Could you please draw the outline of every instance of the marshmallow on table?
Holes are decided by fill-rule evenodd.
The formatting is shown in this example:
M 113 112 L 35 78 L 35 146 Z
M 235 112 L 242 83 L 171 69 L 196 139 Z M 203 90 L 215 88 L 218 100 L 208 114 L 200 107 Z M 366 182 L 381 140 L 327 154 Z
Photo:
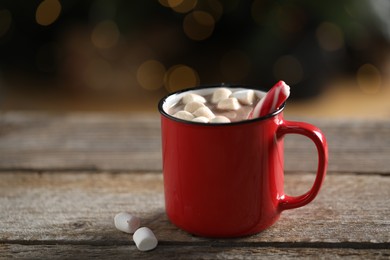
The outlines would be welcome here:
M 210 120 L 206 117 L 202 116 L 198 117 L 197 117 L 192 120 L 194 122 L 208 123 L 209 121 Z
M 194 117 L 190 112 L 182 110 L 183 111 L 180 111 L 176 112 L 173 116 L 180 119 L 187 120 L 192 120 Z
M 137 229 L 133 235 L 133 240 L 140 251 L 148 251 L 153 249 L 157 246 L 158 242 L 158 241 L 154 234 L 149 228 L 145 227 L 140 227 L 142 228 Z
M 209 121 L 211 122 L 209 123 L 229 123 L 231 122 L 227 117 L 223 116 L 217 116 Z
M 219 101 L 217 107 L 218 109 L 227 110 L 238 110 L 240 107 L 240 105 L 237 99 L 237 98 L 232 97 L 234 98 L 230 98 L 224 99 Z
M 195 101 L 189 103 L 187 103 L 184 108 L 184 110 L 191 113 L 195 112 L 198 108 L 203 107 L 205 107 L 204 103 L 199 102 Z
M 250 105 L 253 103 L 254 99 L 254 91 L 252 90 L 239 90 L 241 91 L 237 91 L 233 93 L 232 93 L 231 97 L 234 97 L 238 99 L 240 103 L 244 104 L 245 105 Z
M 140 219 L 134 216 L 129 213 L 125 212 L 122 212 L 115 215 L 114 220 L 115 227 L 119 230 L 123 232 L 130 233 L 134 233 L 140 226 Z
M 213 103 L 217 103 L 221 100 L 226 99 L 232 94 L 232 91 L 226 88 L 219 88 L 215 90 L 212 96 L 211 101 Z
M 197 94 L 191 93 L 187 93 L 189 94 L 184 95 L 181 100 L 183 104 L 187 104 L 191 102 L 195 102 L 194 101 L 202 103 L 206 103 L 206 99 L 203 97 Z
M 213 118 L 215 117 L 214 113 L 209 109 L 211 108 L 209 108 L 205 106 L 205 107 L 198 108 L 193 114 L 194 116 L 199 117 L 205 117 L 209 119 Z

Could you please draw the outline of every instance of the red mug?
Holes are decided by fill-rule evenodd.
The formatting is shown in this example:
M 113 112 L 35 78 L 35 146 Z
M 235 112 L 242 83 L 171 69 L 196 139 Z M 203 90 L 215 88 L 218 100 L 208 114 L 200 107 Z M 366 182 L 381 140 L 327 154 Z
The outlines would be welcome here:
M 170 221 L 178 227 L 192 234 L 207 237 L 236 237 L 245 236 L 257 233 L 269 227 L 277 221 L 282 211 L 304 206 L 313 200 L 318 193 L 325 177 L 328 159 L 327 142 L 322 132 L 316 127 L 307 123 L 287 121 L 283 118 L 284 103 L 276 112 L 259 118 L 230 123 L 214 124 L 209 124 L 187 121 L 176 118 L 166 113 L 169 107 L 188 91 L 198 91 L 202 89 L 214 88 L 219 86 L 209 86 L 184 90 L 174 93 L 162 99 L 158 106 L 161 117 L 163 172 L 166 213 Z M 284 150 L 283 139 L 286 134 L 298 134 L 306 136 L 315 143 L 318 153 L 318 165 L 316 177 L 313 185 L 309 191 L 299 196 L 289 196 L 284 193 Z M 232 89 L 240 86 L 223 86 Z

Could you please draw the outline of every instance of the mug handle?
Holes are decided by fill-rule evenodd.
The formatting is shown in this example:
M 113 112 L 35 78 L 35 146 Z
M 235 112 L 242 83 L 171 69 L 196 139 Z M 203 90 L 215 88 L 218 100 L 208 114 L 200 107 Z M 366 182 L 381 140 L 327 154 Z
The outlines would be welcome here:
M 316 197 L 325 178 L 328 161 L 328 150 L 326 138 L 320 129 L 310 124 L 302 122 L 287 121 L 283 121 L 276 131 L 276 136 L 278 139 L 282 137 L 287 134 L 298 134 L 303 135 L 307 137 L 313 141 L 316 146 L 318 154 L 318 165 L 316 177 L 313 185 L 310 190 L 302 195 L 298 196 L 291 196 L 285 195 L 281 197 L 278 206 L 281 211 L 301 207 L 309 203 Z

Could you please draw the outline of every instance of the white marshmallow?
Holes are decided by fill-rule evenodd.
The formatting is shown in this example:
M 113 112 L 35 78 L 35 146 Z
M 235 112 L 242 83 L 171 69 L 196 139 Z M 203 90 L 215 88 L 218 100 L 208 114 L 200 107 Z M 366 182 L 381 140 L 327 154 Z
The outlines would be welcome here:
M 125 212 L 122 212 L 115 215 L 114 220 L 115 227 L 119 230 L 123 232 L 130 233 L 134 233 L 140 226 L 140 219 L 134 216 L 129 213 Z
M 237 113 L 234 111 L 225 111 L 219 115 L 224 116 L 230 119 L 235 119 L 237 117 Z
M 133 235 L 133 240 L 140 251 L 148 251 L 153 249 L 157 246 L 158 242 L 157 238 L 154 234 L 149 228 L 145 227 L 140 227 L 142 228 L 137 229 Z
M 192 102 L 191 102 L 185 105 L 184 110 L 189 112 L 191 113 L 195 112 L 198 108 L 203 107 L 205 107 L 204 103 L 199 102 L 195 101 L 194 101 Z
M 217 116 L 209 121 L 211 122 L 209 123 L 229 123 L 231 122 L 227 117 L 223 116 Z
M 217 88 L 219 89 L 215 90 L 212 96 L 211 102 L 213 103 L 217 103 L 221 100 L 226 99 L 232 94 L 232 91 L 226 88 Z
M 182 100 L 181 100 L 183 104 L 187 104 L 191 102 L 195 102 L 194 101 L 202 103 L 206 103 L 206 99 L 203 97 L 197 94 L 191 93 L 189 93 L 184 96 L 183 96 Z
M 254 99 L 254 91 L 252 90 L 239 90 L 241 91 L 237 91 L 233 93 L 232 93 L 231 97 L 234 97 L 238 99 L 240 103 L 244 104 L 245 105 L 250 105 L 253 103 Z
M 201 117 L 197 117 L 192 120 L 194 122 L 208 123 L 209 121 L 209 119 L 203 116 L 199 116 Z
M 237 99 L 237 98 L 232 97 L 234 98 L 230 98 L 224 99 L 218 102 L 217 108 L 219 109 L 226 110 L 238 110 L 240 107 L 240 105 Z
M 190 112 L 182 110 L 183 111 L 179 111 L 173 115 L 174 117 L 185 120 L 192 120 L 194 117 Z
M 215 116 L 213 112 L 207 107 L 202 107 L 198 109 L 193 113 L 194 116 L 199 117 L 205 117 L 209 119 L 214 118 Z

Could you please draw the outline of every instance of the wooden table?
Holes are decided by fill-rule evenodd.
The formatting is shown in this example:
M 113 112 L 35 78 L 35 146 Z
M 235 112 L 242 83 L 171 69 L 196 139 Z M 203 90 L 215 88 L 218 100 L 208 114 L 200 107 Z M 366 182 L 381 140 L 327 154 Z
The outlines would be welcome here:
M 274 226 L 257 235 L 236 239 L 210 239 L 193 236 L 177 228 L 168 221 L 164 211 L 160 139 L 160 124 L 158 115 L 143 114 L 53 114 L 25 112 L 2 112 L 0 119 L 0 258 L 55 259 L 59 258 L 148 259 L 180 258 L 187 259 L 286 259 L 298 257 L 332 259 L 345 256 L 360 259 L 390 259 L 390 121 L 311 120 L 307 118 L 299 118 L 319 126 L 328 138 L 330 155 L 328 175 L 319 196 L 309 206 L 285 212 Z M 314 145 L 301 136 L 289 135 L 286 139 L 286 191 L 292 195 L 306 191 L 312 184 L 316 162 Z M 113 216 L 120 211 L 129 211 L 140 217 L 143 225 L 152 228 L 159 240 L 158 248 L 149 252 L 141 252 L 137 250 L 130 235 L 117 231 L 113 224 Z

